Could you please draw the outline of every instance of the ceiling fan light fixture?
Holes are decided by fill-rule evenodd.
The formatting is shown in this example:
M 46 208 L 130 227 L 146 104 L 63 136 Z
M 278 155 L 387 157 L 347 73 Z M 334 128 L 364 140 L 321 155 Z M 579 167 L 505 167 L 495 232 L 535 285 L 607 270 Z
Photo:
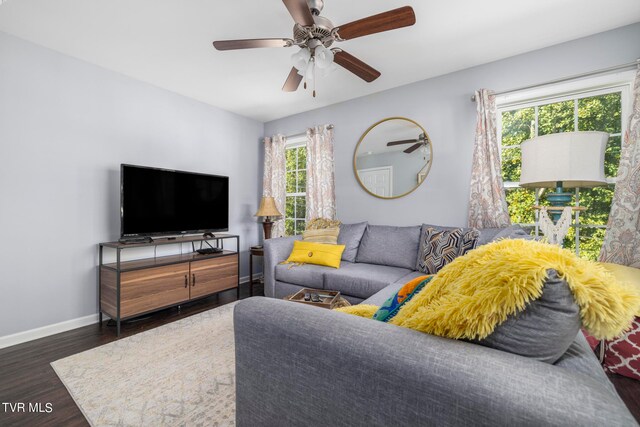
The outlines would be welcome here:
M 323 45 L 320 45 L 315 48 L 314 55 L 316 63 L 319 69 L 325 69 L 330 67 L 333 63 L 334 59 L 334 52 Z
M 311 82 L 314 80 L 315 76 L 315 62 L 312 58 L 308 63 L 306 69 L 304 73 L 304 76 L 307 82 Z
M 311 53 L 309 49 L 305 48 L 301 48 L 300 50 L 291 56 L 292 65 L 298 70 L 304 72 L 303 70 L 306 70 L 311 57 Z M 305 75 L 302 72 L 301 75 Z

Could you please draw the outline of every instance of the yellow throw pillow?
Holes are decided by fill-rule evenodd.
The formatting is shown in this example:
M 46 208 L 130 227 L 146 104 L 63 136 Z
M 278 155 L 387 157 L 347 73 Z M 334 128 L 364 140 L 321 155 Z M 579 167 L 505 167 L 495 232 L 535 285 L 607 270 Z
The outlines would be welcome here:
M 303 232 L 303 240 L 307 242 L 311 242 L 337 245 L 337 241 L 340 230 L 339 227 L 328 227 L 330 228 L 316 229 L 308 229 Z
M 345 245 L 326 244 L 300 241 L 294 241 L 293 249 L 289 257 L 285 262 L 290 263 L 314 264 L 336 268 L 336 269 L 340 267 L 340 262 L 342 254 L 345 248 Z

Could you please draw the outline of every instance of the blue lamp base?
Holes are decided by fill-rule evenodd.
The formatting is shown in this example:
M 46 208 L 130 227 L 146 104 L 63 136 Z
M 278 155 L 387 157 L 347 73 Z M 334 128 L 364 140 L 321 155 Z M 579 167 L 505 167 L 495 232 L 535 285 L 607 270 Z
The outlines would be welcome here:
M 547 199 L 552 206 L 557 207 L 565 207 L 570 205 L 573 194 L 564 192 L 563 189 L 562 182 L 558 181 L 556 184 L 556 188 L 555 192 L 547 194 Z M 562 211 L 552 211 L 551 214 L 552 220 L 556 223 L 562 215 Z

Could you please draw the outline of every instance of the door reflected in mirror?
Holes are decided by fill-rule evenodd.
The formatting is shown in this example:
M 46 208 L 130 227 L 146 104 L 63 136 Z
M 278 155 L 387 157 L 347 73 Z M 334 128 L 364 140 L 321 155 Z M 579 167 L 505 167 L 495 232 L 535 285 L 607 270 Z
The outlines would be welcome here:
M 376 197 L 389 199 L 401 197 L 410 193 L 420 186 L 425 180 L 429 172 L 432 161 L 432 145 L 427 133 L 421 125 L 410 119 L 398 117 L 392 117 L 377 122 L 364 132 L 356 147 L 354 155 L 354 171 L 359 183 L 367 192 Z

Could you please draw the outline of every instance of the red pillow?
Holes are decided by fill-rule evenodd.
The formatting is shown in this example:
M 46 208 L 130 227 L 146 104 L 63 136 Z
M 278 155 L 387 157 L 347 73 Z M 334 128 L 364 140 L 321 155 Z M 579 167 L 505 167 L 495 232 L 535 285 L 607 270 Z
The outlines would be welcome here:
M 604 360 L 604 366 L 606 371 L 618 374 L 640 380 L 640 317 L 636 317 L 630 330 L 622 336 L 616 339 L 610 341 L 606 341 L 606 348 Z

